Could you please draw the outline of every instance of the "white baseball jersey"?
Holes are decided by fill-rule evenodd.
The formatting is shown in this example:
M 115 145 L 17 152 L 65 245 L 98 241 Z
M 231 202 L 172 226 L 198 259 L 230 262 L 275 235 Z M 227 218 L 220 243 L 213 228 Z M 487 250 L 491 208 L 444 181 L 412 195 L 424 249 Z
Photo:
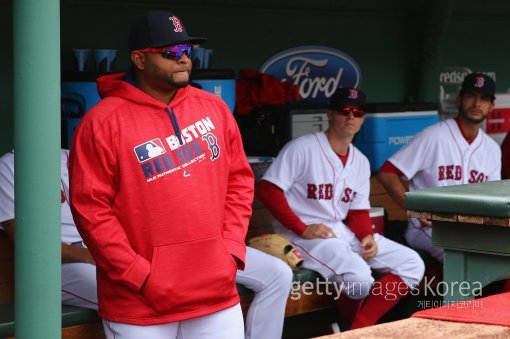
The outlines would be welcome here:
M 262 179 L 272 182 L 285 192 L 285 196 L 292 210 L 306 225 L 320 223 L 338 223 L 345 219 L 350 209 L 360 210 L 369 209 L 370 173 L 369 160 L 354 146 L 350 144 L 348 157 L 345 166 L 331 147 L 324 132 L 319 132 L 300 137 L 289 142 L 281 151 Z
M 410 181 L 409 186 L 409 191 L 425 188 L 455 185 L 498 180 L 501 178 L 501 152 L 497 143 L 489 137 L 484 131 L 480 129 L 474 141 L 470 144 L 466 141 L 455 119 L 449 119 L 435 124 L 425 129 L 418 134 L 405 146 L 388 159 L 394 165 L 405 175 L 406 179 Z
M 67 165 L 69 150 L 61 150 L 61 229 L 61 241 L 67 243 L 71 243 L 81 241 L 82 239 L 77 230 L 71 212 L 69 202 L 69 177 Z M 14 153 L 12 152 L 0 157 L 0 223 L 15 218 L 14 211 Z

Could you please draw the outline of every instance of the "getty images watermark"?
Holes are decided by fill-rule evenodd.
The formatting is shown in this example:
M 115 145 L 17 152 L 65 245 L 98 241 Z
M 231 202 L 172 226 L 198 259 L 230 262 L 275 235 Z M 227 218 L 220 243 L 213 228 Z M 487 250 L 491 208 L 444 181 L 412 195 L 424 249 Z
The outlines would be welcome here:
M 444 297 L 450 295 L 458 295 L 464 297 L 478 297 L 482 296 L 482 283 L 477 281 L 473 282 L 454 282 L 436 281 L 435 277 L 429 278 L 425 277 L 423 281 L 423 288 L 419 289 L 417 288 L 419 284 L 414 282 L 409 288 L 405 282 L 390 282 L 382 283 L 378 281 L 374 282 L 371 287 L 371 293 L 375 295 L 382 295 L 387 301 L 396 300 L 398 296 L 402 296 L 408 294 L 415 296 L 432 297 Z M 304 282 L 294 281 L 291 288 L 290 297 L 293 300 L 299 300 L 303 295 L 307 296 L 312 294 L 333 296 L 333 300 L 338 300 L 342 295 L 342 291 L 349 291 L 353 294 L 361 294 L 361 291 L 369 289 L 370 287 L 368 282 L 337 282 L 333 281 L 316 279 L 316 282 L 308 281 Z M 428 308 L 442 306 L 455 306 L 445 301 L 433 300 L 428 299 L 419 301 L 419 308 Z M 482 304 L 481 300 L 470 300 L 456 303 L 455 307 L 460 308 L 481 308 Z

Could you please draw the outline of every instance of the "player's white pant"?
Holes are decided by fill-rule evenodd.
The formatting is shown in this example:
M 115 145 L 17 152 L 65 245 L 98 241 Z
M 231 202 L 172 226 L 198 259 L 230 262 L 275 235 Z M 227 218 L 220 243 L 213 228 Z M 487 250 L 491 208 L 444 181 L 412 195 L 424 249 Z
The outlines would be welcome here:
M 432 227 L 423 227 L 419 221 L 415 218 L 411 218 L 407 227 L 405 235 L 406 240 L 411 247 L 417 249 L 421 249 L 426 251 L 433 257 L 437 260 L 442 263 L 444 262 L 444 249 L 439 247 L 433 246 L 432 241 Z
M 183 321 L 163 324 L 144 326 L 113 322 L 103 319 L 103 324 L 107 339 L 172 339 L 176 338 L 183 339 L 193 339 L 197 338 L 212 339 L 244 339 L 244 329 L 242 312 L 240 304 L 228 308 L 209 315 Z
M 64 304 L 82 307 L 97 310 L 98 308 L 96 274 L 96 268 L 93 264 L 79 263 L 69 263 L 65 264 L 62 264 L 62 288 L 62 303 Z
M 343 292 L 353 299 L 365 298 L 369 293 L 374 280 L 371 273 L 371 269 L 383 273 L 391 273 L 400 277 L 409 287 L 416 288 L 423 277 L 425 269 L 423 261 L 414 250 L 390 240 L 378 234 L 374 234 L 374 238 L 378 246 L 377 256 L 366 262 L 359 254 L 361 250 L 360 242 L 349 228 L 342 224 L 324 223 L 332 228 L 337 238 L 307 240 L 295 235 L 293 236 L 286 232 L 286 236 L 298 247 L 304 258 L 303 267 L 317 272 L 329 280 L 341 285 Z
M 282 334 L 285 310 L 291 287 L 293 275 L 290 267 L 281 260 L 251 247 L 247 247 L 245 271 L 237 271 L 236 282 L 254 291 L 255 296 L 249 307 L 246 319 L 246 339 L 254 338 L 275 339 L 281 338 Z

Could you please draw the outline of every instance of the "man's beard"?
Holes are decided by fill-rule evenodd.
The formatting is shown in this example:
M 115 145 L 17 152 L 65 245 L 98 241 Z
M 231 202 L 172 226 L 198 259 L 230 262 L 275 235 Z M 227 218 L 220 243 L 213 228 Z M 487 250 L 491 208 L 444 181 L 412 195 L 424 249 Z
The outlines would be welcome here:
M 189 78 L 188 80 L 184 81 L 178 81 L 170 80 L 166 83 L 169 85 L 174 88 L 178 89 L 186 87 L 190 82 Z
M 191 72 L 187 70 L 188 76 L 186 80 L 177 80 L 173 77 L 169 77 L 165 79 L 166 84 L 172 88 L 177 89 L 183 88 L 187 86 L 191 81 Z
M 459 107 L 459 111 L 460 115 L 461 116 L 466 120 L 474 124 L 479 124 L 486 120 L 488 115 L 489 114 L 487 114 L 480 118 L 474 118 L 468 115 L 467 111 L 461 107 Z

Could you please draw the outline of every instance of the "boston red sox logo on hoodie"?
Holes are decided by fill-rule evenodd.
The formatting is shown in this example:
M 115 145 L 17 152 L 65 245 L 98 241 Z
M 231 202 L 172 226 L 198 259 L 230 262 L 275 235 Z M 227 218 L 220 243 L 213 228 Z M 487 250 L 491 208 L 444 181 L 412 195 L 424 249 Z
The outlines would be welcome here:
M 168 136 L 165 140 L 166 144 L 159 138 L 155 138 L 147 141 L 134 147 L 134 151 L 143 173 L 148 183 L 152 181 L 172 173 L 186 169 L 187 167 L 206 159 L 206 152 L 199 141 L 202 140 L 206 142 L 210 155 L 210 160 L 214 161 L 220 157 L 221 151 L 217 138 L 214 134 L 215 127 L 209 116 L 201 119 L 181 130 L 179 137 L 175 135 Z

